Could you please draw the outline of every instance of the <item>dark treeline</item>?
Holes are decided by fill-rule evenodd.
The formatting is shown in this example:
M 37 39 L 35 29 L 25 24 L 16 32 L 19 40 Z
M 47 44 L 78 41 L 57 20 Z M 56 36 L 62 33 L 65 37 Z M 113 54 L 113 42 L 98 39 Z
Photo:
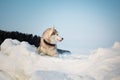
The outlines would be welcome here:
M 0 30 L 0 46 L 1 44 L 4 40 L 8 38 L 20 40 L 18 41 L 22 42 L 20 41 L 25 41 L 32 45 L 36 45 L 34 46 L 38 47 L 40 43 L 40 36 L 29 34 L 23 33 L 16 31 L 11 31 L 11 32 Z

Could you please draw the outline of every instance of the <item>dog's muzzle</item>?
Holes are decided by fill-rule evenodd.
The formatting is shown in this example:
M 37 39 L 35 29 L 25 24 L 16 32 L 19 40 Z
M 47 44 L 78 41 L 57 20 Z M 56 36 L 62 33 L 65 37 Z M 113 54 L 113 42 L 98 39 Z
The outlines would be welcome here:
M 63 39 L 65 38 L 61 38 L 60 43 Z

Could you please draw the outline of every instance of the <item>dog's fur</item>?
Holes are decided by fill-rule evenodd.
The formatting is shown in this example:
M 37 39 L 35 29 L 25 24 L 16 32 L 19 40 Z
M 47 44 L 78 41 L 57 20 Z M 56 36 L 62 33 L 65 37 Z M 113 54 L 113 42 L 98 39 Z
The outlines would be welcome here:
M 56 43 L 62 41 L 63 39 L 63 38 L 59 36 L 57 30 L 54 28 L 49 28 L 46 30 L 45 31 L 42 36 L 41 38 L 40 47 L 39 45 L 38 50 L 41 54 L 42 55 L 56 56 L 58 56 L 58 53 Z

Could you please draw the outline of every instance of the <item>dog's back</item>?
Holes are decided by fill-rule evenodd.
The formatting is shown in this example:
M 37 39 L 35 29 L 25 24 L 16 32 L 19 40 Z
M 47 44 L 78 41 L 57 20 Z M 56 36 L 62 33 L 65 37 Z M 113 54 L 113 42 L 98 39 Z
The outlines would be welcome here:
M 28 34 L 22 33 L 15 31 L 10 32 L 6 31 L 0 30 L 0 46 L 1 44 L 4 40 L 8 38 L 15 39 L 19 40 L 20 42 L 23 41 L 27 41 L 29 44 L 34 45 L 37 47 L 39 46 L 40 42 L 40 37 L 36 35 L 33 36 L 32 34 Z

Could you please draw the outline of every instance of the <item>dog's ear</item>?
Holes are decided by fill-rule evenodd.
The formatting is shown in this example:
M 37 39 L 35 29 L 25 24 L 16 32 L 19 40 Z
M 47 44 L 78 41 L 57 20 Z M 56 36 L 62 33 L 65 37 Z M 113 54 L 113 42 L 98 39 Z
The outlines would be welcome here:
M 52 32 L 54 32 L 55 28 L 54 24 L 51 29 L 52 29 Z
M 55 28 L 55 25 L 52 25 L 52 30 L 56 29 Z
M 56 27 L 51 27 L 50 30 L 51 28 L 50 33 L 50 35 L 55 35 L 57 32 L 55 28 Z
M 50 34 L 51 36 L 54 31 L 54 27 L 51 27 Z

